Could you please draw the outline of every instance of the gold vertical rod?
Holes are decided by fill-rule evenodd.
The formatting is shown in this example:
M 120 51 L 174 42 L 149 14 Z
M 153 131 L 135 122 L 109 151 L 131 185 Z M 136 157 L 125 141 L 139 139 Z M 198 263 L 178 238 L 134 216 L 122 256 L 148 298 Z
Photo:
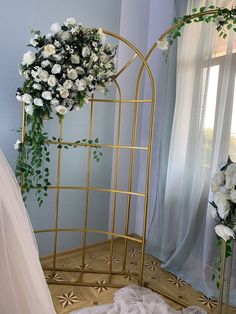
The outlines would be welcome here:
M 84 220 L 84 227 L 83 231 L 84 235 L 83 240 L 82 261 L 82 270 L 84 267 L 85 263 L 86 247 L 87 233 L 86 228 L 87 230 L 88 214 L 89 194 L 89 190 L 87 190 L 86 193 L 85 207 Z M 93 121 L 94 101 L 94 96 L 93 94 L 91 98 L 90 113 L 90 125 L 89 136 L 89 140 L 92 140 L 93 128 Z M 88 160 L 87 173 L 86 186 L 88 189 L 90 185 L 91 165 L 91 147 L 88 147 Z
M 222 238 L 221 241 L 221 267 L 220 280 L 219 291 L 218 308 L 218 314 L 222 314 L 223 306 L 224 291 L 225 277 L 225 273 L 226 255 L 226 240 L 225 242 Z
M 118 147 L 120 143 L 121 120 L 122 112 L 122 96 L 120 87 L 116 79 L 113 79 L 118 91 L 119 97 L 120 103 L 119 101 L 118 121 L 118 123 L 116 144 Z M 118 179 L 119 159 L 119 147 L 116 148 L 115 166 L 114 183 L 114 189 L 117 190 L 118 184 Z M 112 273 L 112 261 L 114 249 L 114 233 L 111 238 L 110 253 L 109 275 L 108 282 L 111 283 Z M 112 233 L 116 232 L 115 231 L 115 223 L 116 211 L 117 193 L 115 192 L 113 197 L 112 216 Z
M 22 128 L 21 137 L 21 141 L 23 144 L 25 140 L 26 126 L 26 119 L 25 108 L 25 104 L 23 101 L 22 106 Z
M 56 193 L 56 198 L 55 217 L 55 221 L 54 226 L 55 230 L 54 237 L 54 241 L 53 260 L 53 268 L 55 271 L 56 265 L 57 245 L 58 237 L 58 228 L 59 210 L 59 202 L 60 190 L 61 189 L 57 188 Z M 58 154 L 57 173 L 57 184 L 58 188 L 60 186 L 61 168 L 61 161 L 62 149 L 60 148 L 58 148 Z M 59 125 L 59 144 L 61 144 L 62 140 L 62 126 L 63 126 L 62 122 L 62 118 L 60 116 Z
M 230 290 L 231 282 L 232 268 L 233 256 L 234 242 L 235 241 L 231 240 L 231 246 L 232 254 L 229 258 L 228 256 L 228 264 L 229 268 L 227 270 L 226 287 L 226 297 L 225 306 L 226 304 L 225 314 L 228 314 L 229 301 L 230 297 Z

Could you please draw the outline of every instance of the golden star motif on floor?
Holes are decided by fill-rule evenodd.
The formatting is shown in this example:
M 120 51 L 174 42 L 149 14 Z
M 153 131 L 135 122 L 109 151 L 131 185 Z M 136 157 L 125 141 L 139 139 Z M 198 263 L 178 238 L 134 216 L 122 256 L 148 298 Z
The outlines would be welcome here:
M 103 258 L 102 258 L 106 264 L 108 264 L 109 265 L 112 261 L 112 264 L 117 263 L 118 263 L 119 260 L 116 258 L 112 256 L 113 257 L 108 256 Z
M 79 267 L 75 267 L 79 270 L 90 270 L 93 268 L 89 266 L 90 265 L 86 263 L 86 264 L 78 266 Z
M 167 279 L 170 283 L 174 285 L 178 288 L 179 288 L 186 285 L 186 282 L 179 278 L 175 276 L 172 277 Z
M 51 280 L 57 282 L 63 281 L 63 280 L 58 273 L 57 271 L 52 277 L 51 274 L 49 274 L 45 275 L 46 280 Z
M 74 305 L 73 304 L 78 302 L 79 300 L 77 296 L 75 295 L 73 291 L 68 292 L 70 293 L 65 293 L 61 296 L 57 296 L 57 297 L 63 308 L 64 308 L 70 305 Z
M 206 295 L 203 295 L 201 296 L 196 300 L 199 301 L 204 305 L 206 306 L 211 310 L 212 310 L 216 308 L 218 302 L 205 296 Z
M 132 278 L 133 280 L 134 274 L 133 275 L 132 270 L 128 270 L 126 274 L 122 276 L 124 277 L 124 278 L 129 280 L 129 282 Z
M 143 265 L 146 266 L 149 270 L 153 271 L 157 271 L 156 270 L 160 269 L 160 264 L 155 261 L 150 261 L 152 262 L 149 262 Z
M 102 280 L 99 280 L 95 282 L 100 285 L 98 286 L 93 287 L 97 290 L 99 296 L 100 293 L 105 291 L 109 289 L 105 286 L 106 282 L 103 278 Z
M 131 249 L 129 250 L 128 251 L 128 255 L 132 257 L 133 258 L 138 256 L 141 255 L 141 252 L 135 249 Z

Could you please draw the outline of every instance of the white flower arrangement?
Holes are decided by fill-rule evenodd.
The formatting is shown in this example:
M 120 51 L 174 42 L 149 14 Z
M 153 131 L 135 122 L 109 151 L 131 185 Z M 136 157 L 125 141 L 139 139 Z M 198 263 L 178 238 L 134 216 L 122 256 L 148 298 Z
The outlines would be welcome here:
M 209 203 L 213 206 L 212 212 L 212 216 L 217 222 L 215 229 L 216 234 L 225 241 L 236 238 L 236 175 L 236 163 L 233 163 L 229 157 L 227 163 L 217 172 L 215 174 L 212 178 L 211 183 L 211 189 L 213 193 L 213 201 Z
M 20 72 L 25 78 L 25 82 L 22 88 L 17 89 L 17 99 L 26 103 L 25 112 L 30 115 L 41 114 L 48 117 L 53 112 L 62 115 L 72 110 L 82 107 L 92 93 L 98 90 L 105 92 L 112 79 L 115 69 L 116 55 L 116 47 L 112 47 L 109 43 L 105 43 L 105 36 L 101 29 L 83 27 L 81 24 L 77 24 L 74 18 L 68 18 L 61 27 L 57 22 L 51 25 L 51 33 L 46 36 L 41 34 L 40 31 L 32 31 L 35 37 L 30 40 L 30 46 L 36 49 L 36 52 L 29 51 L 24 54 L 22 62 L 20 66 Z M 65 107 L 62 111 L 62 106 Z

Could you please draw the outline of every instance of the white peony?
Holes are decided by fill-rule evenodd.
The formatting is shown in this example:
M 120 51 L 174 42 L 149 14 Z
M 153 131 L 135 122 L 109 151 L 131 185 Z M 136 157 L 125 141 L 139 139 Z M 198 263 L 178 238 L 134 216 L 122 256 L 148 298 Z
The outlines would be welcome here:
M 72 89 L 70 88 L 74 85 L 73 84 L 71 80 L 67 80 L 63 83 L 63 87 L 67 89 Z
M 65 106 L 61 105 L 60 105 L 56 107 L 55 108 L 56 112 L 57 112 L 62 115 L 66 113 L 67 113 L 67 108 Z
M 52 99 L 52 95 L 50 91 L 44 91 L 42 94 L 42 98 L 46 99 L 47 100 L 51 100 Z
M 14 149 L 18 150 L 20 147 L 21 142 L 22 143 L 18 138 L 16 142 L 14 145 Z
M 221 171 L 217 172 L 212 178 L 211 183 L 211 189 L 214 193 L 215 192 L 219 191 L 220 187 L 220 186 L 224 184 L 225 177 L 223 172 Z
M 86 46 L 82 48 L 82 56 L 85 57 L 89 56 L 90 54 L 90 49 Z
M 74 69 L 67 69 L 67 74 L 68 78 L 72 80 L 76 80 L 78 76 L 77 71 Z
M 35 54 L 31 51 L 26 52 L 23 56 L 22 65 L 29 65 L 33 64 L 36 59 Z
M 25 112 L 30 115 L 34 115 L 33 114 L 34 109 L 32 104 L 28 104 L 30 105 L 26 105 L 25 108 Z
M 77 55 L 72 54 L 71 57 L 71 62 L 74 64 L 79 64 L 80 62 L 80 57 Z
M 35 98 L 34 100 L 34 104 L 37 106 L 43 106 L 43 102 L 42 99 L 38 98 Z
M 77 23 L 76 22 L 75 18 L 71 17 L 72 18 L 67 18 L 67 19 L 64 23 L 64 25 L 68 27 L 69 26 L 73 26 Z
M 32 96 L 28 94 L 23 94 L 22 97 L 22 101 L 27 104 L 32 104 L 33 100 Z
M 48 66 L 51 66 L 51 62 L 49 60 L 45 60 L 41 62 L 42 69 L 43 68 L 44 68 Z
M 41 70 L 43 69 L 39 70 L 38 76 L 39 80 L 44 81 L 42 82 L 47 82 L 49 75 L 49 73 L 45 70 Z
M 47 82 L 50 87 L 54 87 L 57 83 L 57 79 L 56 79 L 55 75 L 50 75 L 47 81 Z
M 42 53 L 42 54 L 44 58 L 48 58 L 50 56 L 55 54 L 56 53 L 56 49 L 54 45 L 52 44 L 47 44 L 44 48 L 43 52 Z
M 51 30 L 52 34 L 56 34 L 61 31 L 61 28 L 59 24 L 57 23 L 55 23 L 51 25 Z
M 216 192 L 214 196 L 214 202 L 216 205 L 218 209 L 219 216 L 223 219 L 224 219 L 228 216 L 230 209 L 230 201 L 229 203 L 230 196 L 227 194 L 222 193 L 220 192 Z
M 65 87 L 61 87 L 57 90 L 59 90 L 60 94 L 61 97 L 65 99 L 66 98 L 69 96 L 69 92 L 68 89 L 64 88 Z
M 231 190 L 230 193 L 230 197 L 232 202 L 236 203 L 236 190 Z
M 50 102 L 50 104 L 54 106 L 58 106 L 59 104 L 59 100 L 55 98 L 53 98 Z
M 163 50 L 168 50 L 169 46 L 169 43 L 167 38 L 165 36 L 162 40 L 158 40 L 156 44 L 158 49 Z
M 233 230 L 226 226 L 222 224 L 220 224 L 215 226 L 215 231 L 218 236 L 224 239 L 224 241 L 226 241 L 230 239 L 231 238 L 235 239 L 235 234 Z
M 32 87 L 37 90 L 42 90 L 42 86 L 38 83 L 34 83 Z
M 57 74 L 61 72 L 61 65 L 57 64 L 53 64 L 55 65 L 52 67 L 51 73 L 53 74 Z

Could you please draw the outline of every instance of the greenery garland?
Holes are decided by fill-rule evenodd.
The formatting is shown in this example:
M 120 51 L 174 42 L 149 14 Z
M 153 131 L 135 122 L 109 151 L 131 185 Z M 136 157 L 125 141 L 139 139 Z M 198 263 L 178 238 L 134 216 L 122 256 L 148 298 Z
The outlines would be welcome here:
M 31 189 L 35 190 L 39 207 L 43 202 L 43 198 L 47 196 L 48 188 L 51 184 L 49 180 L 49 168 L 50 158 L 48 134 L 44 130 L 44 120 L 52 119 L 55 114 L 61 121 L 68 111 L 81 109 L 95 91 L 106 92 L 115 72 L 116 48 L 107 43 L 101 29 L 83 27 L 81 24 L 77 24 L 74 18 L 68 18 L 61 27 L 57 22 L 51 26 L 51 34 L 43 35 L 38 31 L 32 30 L 33 37 L 28 46 L 35 48 L 36 52 L 29 51 L 24 54 L 22 62 L 19 68 L 20 74 L 24 76 L 25 80 L 23 87 L 18 88 L 16 98 L 24 103 L 25 115 L 25 132 L 23 142 L 17 140 L 15 147 L 19 153 L 16 166 L 16 176 L 21 179 L 23 199 L 26 200 L 27 194 Z M 98 138 L 77 140 L 74 144 L 64 145 L 61 139 L 53 137 L 51 141 L 57 144 L 58 149 L 81 146 L 90 146 L 93 150 L 93 158 L 98 162 L 102 156 Z

